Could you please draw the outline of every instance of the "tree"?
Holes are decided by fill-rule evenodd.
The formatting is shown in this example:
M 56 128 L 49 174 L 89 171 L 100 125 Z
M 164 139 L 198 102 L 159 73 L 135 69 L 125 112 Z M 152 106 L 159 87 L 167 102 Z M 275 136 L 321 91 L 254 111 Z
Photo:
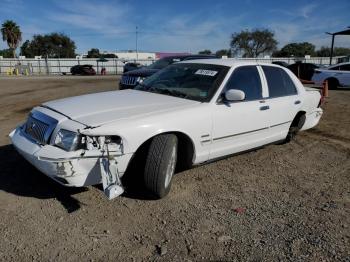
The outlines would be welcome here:
M 13 54 L 13 58 L 17 57 L 16 56 L 16 49 L 21 41 L 22 39 L 22 33 L 19 26 L 14 22 L 11 20 L 6 20 L 2 25 L 1 32 L 3 41 L 6 41 Z
M 229 49 L 223 49 L 216 51 L 215 56 L 216 54 L 216 56 L 221 58 L 223 56 L 231 57 L 231 50 Z
M 100 53 L 99 49 L 95 48 L 93 48 L 89 50 L 87 56 L 87 58 L 98 58 L 100 57 Z
M 31 54 L 29 52 L 30 41 L 28 40 L 26 40 L 22 45 L 20 48 L 20 53 L 22 56 L 31 57 Z
M 102 54 L 102 57 L 105 58 L 117 58 L 119 57 L 112 53 L 108 53 L 106 54 Z
M 257 57 L 264 54 L 269 54 L 276 50 L 277 46 L 277 42 L 274 37 L 274 33 L 266 29 L 256 29 L 251 31 L 245 30 L 238 33 L 234 33 L 231 37 L 231 41 L 230 45 L 235 55 L 237 55 L 243 52 L 243 57 Z
M 4 57 L 5 58 L 9 58 L 13 57 L 13 53 L 11 49 L 2 49 L 4 50 L 0 50 L 0 56 Z
M 26 40 L 21 47 L 21 54 L 27 56 L 25 57 L 43 56 L 51 58 L 71 58 L 75 57 L 75 51 L 76 47 L 74 41 L 64 34 L 60 33 L 50 33 L 52 34 L 40 35 L 34 35 L 32 41 Z
M 208 55 L 212 54 L 211 50 L 205 49 L 206 50 L 199 51 L 198 54 L 201 54 Z
M 99 50 L 100 49 L 94 48 L 92 48 L 88 51 L 87 58 L 118 58 L 115 54 L 111 53 L 105 53 L 101 54 Z
M 315 46 L 312 44 L 308 42 L 304 42 L 302 43 L 291 43 L 284 46 L 281 50 L 274 53 L 273 54 L 274 57 L 288 57 L 292 56 L 297 57 L 303 57 L 306 55 L 314 56 L 315 54 Z
M 350 48 L 339 47 L 335 47 L 333 51 L 333 55 L 336 56 L 346 56 L 350 55 Z M 318 57 L 329 57 L 331 52 L 331 49 L 328 47 L 324 47 L 324 46 L 315 52 Z

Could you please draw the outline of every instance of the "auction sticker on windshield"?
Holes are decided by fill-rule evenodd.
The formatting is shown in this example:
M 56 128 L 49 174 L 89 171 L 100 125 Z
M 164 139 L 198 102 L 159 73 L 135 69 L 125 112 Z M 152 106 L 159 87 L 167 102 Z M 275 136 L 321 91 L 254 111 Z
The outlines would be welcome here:
M 214 76 L 219 72 L 217 71 L 209 70 L 199 69 L 195 72 L 195 74 L 200 75 L 210 76 Z

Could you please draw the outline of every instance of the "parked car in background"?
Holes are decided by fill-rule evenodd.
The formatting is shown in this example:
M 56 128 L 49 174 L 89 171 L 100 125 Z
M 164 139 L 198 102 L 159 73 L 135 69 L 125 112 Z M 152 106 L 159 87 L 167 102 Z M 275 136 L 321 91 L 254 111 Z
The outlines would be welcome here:
M 281 61 L 273 61 L 272 64 L 274 64 L 279 65 L 284 67 L 288 67 L 289 64 L 287 62 Z
M 144 66 L 139 63 L 132 62 L 128 62 L 124 65 L 123 69 L 123 73 L 125 73 L 133 70 L 140 69 L 138 68 L 142 67 Z
M 171 56 L 160 59 L 148 66 L 140 69 L 124 73 L 121 78 L 119 86 L 120 90 L 126 89 L 130 89 L 134 88 L 137 84 L 145 79 L 145 78 L 150 76 L 169 65 L 178 62 L 187 60 L 204 59 L 212 58 L 216 58 L 215 55 L 180 55 L 178 56 Z
M 336 65 L 330 66 L 326 68 L 322 68 L 316 69 L 312 78 L 312 79 L 316 84 L 321 85 L 326 80 L 328 81 L 328 85 L 329 89 L 335 89 L 339 87 L 350 87 L 350 62 L 345 62 L 347 63 L 341 63 Z
M 96 71 L 94 69 L 92 65 L 86 64 L 84 65 L 76 65 L 72 67 L 71 67 L 70 71 L 72 75 L 96 75 Z
M 299 79 L 306 80 L 311 80 L 315 69 L 319 68 L 318 66 L 312 63 L 302 63 L 298 62 L 287 66 L 287 68 L 291 70 Z
M 134 89 L 98 93 L 51 101 L 32 109 L 26 122 L 18 126 L 10 135 L 13 145 L 27 160 L 49 177 L 66 186 L 86 186 L 102 182 L 105 194 L 111 199 L 124 192 L 121 177 L 131 175 L 127 170 L 138 170 L 129 183 L 140 184 L 157 198 L 163 198 L 169 191 L 175 170 L 182 170 L 189 167 L 272 143 L 292 140 L 299 131 L 309 129 L 317 125 L 323 112 L 320 106 L 321 96 L 318 90 L 306 90 L 299 80 L 288 70 L 277 65 L 221 59 L 208 59 L 185 61 L 170 65 L 147 78 Z

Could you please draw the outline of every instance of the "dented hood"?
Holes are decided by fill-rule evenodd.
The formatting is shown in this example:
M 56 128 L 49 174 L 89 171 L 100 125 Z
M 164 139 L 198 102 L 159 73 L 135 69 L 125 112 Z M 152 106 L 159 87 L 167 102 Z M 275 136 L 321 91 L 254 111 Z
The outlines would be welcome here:
M 162 112 L 171 111 L 200 103 L 195 101 L 179 98 L 171 96 L 135 90 L 123 90 L 119 91 L 104 92 L 73 97 L 51 101 L 43 104 L 46 107 L 65 115 L 72 119 L 89 126 L 97 126 L 127 118 L 133 118 L 144 117 Z

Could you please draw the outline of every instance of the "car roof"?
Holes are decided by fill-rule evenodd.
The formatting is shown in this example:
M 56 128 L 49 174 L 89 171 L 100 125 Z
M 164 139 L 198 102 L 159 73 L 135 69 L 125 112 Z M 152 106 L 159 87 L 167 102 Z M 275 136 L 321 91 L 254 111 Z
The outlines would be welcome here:
M 177 63 L 186 63 L 205 64 L 220 65 L 224 66 L 233 67 L 244 65 L 265 65 L 270 66 L 283 68 L 282 66 L 274 64 L 268 63 L 263 63 L 255 61 L 244 61 L 236 59 L 231 59 L 227 58 L 229 59 L 211 59 L 191 60 L 187 60 L 179 62 Z
M 217 56 L 213 55 L 208 55 L 202 54 L 204 55 L 198 54 L 189 54 L 187 55 L 176 55 L 163 57 L 162 59 L 169 59 L 184 58 L 195 57 L 193 58 L 199 57 L 203 58 L 207 57 L 210 58 L 214 58 Z

